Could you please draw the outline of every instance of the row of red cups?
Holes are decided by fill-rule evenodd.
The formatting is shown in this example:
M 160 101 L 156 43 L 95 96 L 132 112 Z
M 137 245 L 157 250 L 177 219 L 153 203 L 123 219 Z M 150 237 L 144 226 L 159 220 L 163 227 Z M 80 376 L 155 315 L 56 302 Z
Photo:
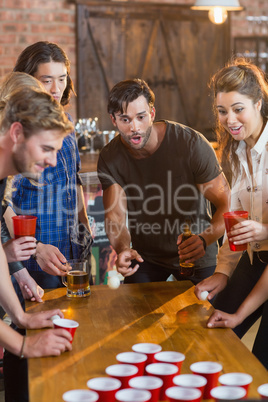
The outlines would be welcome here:
M 185 401 L 189 402 L 192 401 L 200 400 L 201 391 L 197 389 L 178 387 L 174 386 L 167 389 L 166 392 L 166 397 L 170 402 Z M 246 390 L 240 387 L 220 386 L 211 390 L 211 395 L 216 401 L 232 399 L 232 400 L 245 398 Z M 140 402 L 146 402 L 151 400 L 151 392 L 144 390 L 126 388 L 116 392 L 115 397 L 117 401 Z M 73 390 L 66 392 L 63 396 L 63 400 L 67 402 L 95 402 L 97 401 L 102 402 L 103 400 L 101 395 L 94 391 L 82 390 Z M 143 385 L 144 387 L 159 386 L 159 382 L 157 377 L 149 377 L 136 377 L 136 379 L 141 386 L 142 384 L 141 378 L 147 381 Z M 268 395 L 267 388 L 268 388 L 268 384 L 263 384 L 258 389 L 260 396 L 267 399 Z M 118 381 L 117 379 L 108 379 L 107 383 L 111 380 Z M 136 380 L 134 378 L 130 381 Z
M 193 374 L 183 375 L 179 375 L 185 356 L 180 353 L 171 351 L 161 352 L 161 346 L 150 343 L 135 344 L 132 348 L 133 352 L 120 353 L 116 358 L 119 364 L 114 365 L 107 367 L 105 371 L 110 377 L 100 377 L 89 380 L 87 384 L 91 391 L 82 391 L 92 393 L 90 401 L 95 401 L 108 402 L 116 401 L 120 402 L 139 401 L 147 401 L 154 402 L 159 400 L 182 401 L 192 401 L 199 402 L 203 394 L 204 400 L 213 397 L 218 400 L 222 399 L 222 395 L 221 387 L 217 387 L 218 381 L 226 386 L 231 380 L 231 385 L 236 385 L 238 380 L 243 387 L 248 389 L 252 377 L 246 374 L 247 384 L 241 382 L 241 376 L 244 373 L 231 373 L 223 375 L 219 378 L 222 367 L 219 363 L 213 362 L 198 362 L 191 365 L 190 367 Z M 233 399 L 234 393 L 238 391 L 237 395 L 241 395 L 241 391 L 233 389 L 229 390 L 225 386 L 224 399 L 228 399 L 227 391 L 231 393 Z M 75 399 L 63 399 L 68 402 L 79 401 L 77 394 Z M 209 393 L 214 388 L 213 395 Z M 133 387 L 132 391 L 130 388 L 126 389 L 126 387 Z M 80 399 L 86 402 L 87 399 Z M 79 390 L 68 391 L 74 392 Z

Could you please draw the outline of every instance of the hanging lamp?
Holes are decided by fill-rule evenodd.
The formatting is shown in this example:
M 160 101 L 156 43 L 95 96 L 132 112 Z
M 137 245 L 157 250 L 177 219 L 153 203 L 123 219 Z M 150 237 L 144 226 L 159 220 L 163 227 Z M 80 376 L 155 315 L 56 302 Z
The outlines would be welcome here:
M 240 6 L 239 0 L 196 0 L 194 5 L 190 8 L 196 10 L 208 10 L 209 12 L 209 17 L 210 21 L 216 24 L 220 24 L 225 22 L 227 18 L 227 11 L 236 11 L 243 10 L 243 6 Z

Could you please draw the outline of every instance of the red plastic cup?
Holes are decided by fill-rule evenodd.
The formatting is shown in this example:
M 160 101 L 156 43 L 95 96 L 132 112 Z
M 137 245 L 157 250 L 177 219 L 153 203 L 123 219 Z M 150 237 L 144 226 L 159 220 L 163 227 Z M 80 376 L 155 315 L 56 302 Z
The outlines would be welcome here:
M 182 375 L 178 375 L 173 378 L 173 383 L 177 386 L 183 387 L 186 388 L 195 388 L 200 390 L 203 397 L 204 390 L 207 383 L 207 379 L 204 377 L 199 375 L 193 374 L 180 374 Z
M 151 392 L 151 398 L 148 402 L 158 402 L 159 400 L 161 387 L 163 386 L 163 380 L 160 378 L 152 376 L 138 376 L 133 378 L 129 381 L 129 385 L 131 388 L 140 389 L 146 390 Z
M 163 380 L 163 384 L 160 391 L 160 399 L 161 401 L 165 399 L 165 390 L 173 385 L 173 378 L 178 374 L 178 370 L 179 370 L 177 366 L 173 364 L 163 363 L 153 363 L 146 366 L 145 370 L 149 376 L 150 375 L 155 376 L 160 378 Z
M 132 350 L 135 352 L 145 354 L 147 357 L 146 365 L 150 364 L 155 362 L 155 354 L 161 351 L 162 349 L 163 348 L 159 345 L 154 343 L 139 343 L 132 346 Z
M 99 397 L 97 393 L 93 391 L 80 389 L 76 389 L 78 390 L 71 390 L 66 392 L 62 395 L 63 401 L 68 402 L 95 402 L 99 400 Z
M 246 391 L 246 396 L 248 395 L 249 387 L 253 379 L 251 375 L 244 373 L 236 372 L 232 372 L 234 373 L 228 373 L 224 374 L 219 377 L 219 383 L 224 386 L 239 387 L 243 387 Z
M 54 328 L 62 328 L 66 330 L 71 334 L 72 338 L 73 339 L 69 342 L 71 343 L 73 342 L 74 336 L 76 330 L 79 325 L 79 323 L 73 320 L 66 319 L 62 318 L 57 318 L 59 319 L 54 319 L 53 322 Z
M 201 395 L 202 395 L 200 390 L 193 388 L 185 388 L 177 386 L 173 386 L 173 387 L 168 388 L 165 393 L 167 399 L 171 402 L 178 402 L 176 401 L 185 402 L 200 402 L 201 400 Z
M 162 351 L 160 352 L 155 354 L 154 359 L 155 357 L 156 362 L 168 363 L 176 365 L 178 368 L 179 369 L 178 374 L 180 374 L 181 369 L 183 362 L 185 359 L 185 355 L 181 353 L 174 351 Z
M 218 384 L 218 380 L 220 373 L 222 369 L 222 365 L 220 363 L 208 361 L 200 361 L 202 362 L 198 362 L 191 364 L 190 368 L 194 375 L 195 374 L 200 375 L 206 378 L 207 379 L 207 383 L 204 390 L 203 397 L 205 399 L 210 399 L 210 393 L 211 389 L 216 387 Z
M 262 400 L 263 399 L 268 399 L 268 383 L 264 384 L 263 384 L 259 386 L 257 390 Z
M 141 390 L 130 388 L 126 389 L 123 389 L 117 392 L 115 396 L 117 402 L 149 402 L 151 397 L 151 393 L 149 391 L 145 390 Z
M 145 364 L 147 360 L 147 356 L 144 354 L 132 352 L 122 352 L 124 353 L 120 353 L 116 356 L 116 360 L 120 363 L 125 364 L 130 364 L 134 365 L 138 368 L 138 372 L 137 374 L 138 376 L 142 376 L 144 373 Z
M 128 364 L 117 364 L 109 366 L 105 369 L 106 374 L 110 376 L 111 377 L 119 379 L 121 382 L 121 388 L 128 388 L 129 386 L 129 380 L 135 376 L 136 376 L 138 372 L 138 368 L 136 366 Z
M 120 388 L 121 387 L 121 383 L 119 379 L 108 377 L 97 377 L 91 379 L 87 381 L 87 385 L 89 389 L 95 391 L 99 396 L 99 401 L 102 402 L 115 402 L 115 395 Z
M 241 387 L 229 386 L 220 386 L 213 388 L 211 391 L 211 397 L 215 399 L 215 401 L 228 400 L 238 400 L 242 399 L 246 397 L 246 391 L 245 389 Z
M 242 221 L 248 219 L 248 212 L 246 211 L 230 211 L 232 212 L 227 212 L 223 214 L 227 234 L 230 231 L 233 226 Z M 231 251 L 242 251 L 247 249 L 247 243 L 240 245 L 234 245 L 233 242 L 229 241 L 229 246 Z
M 12 218 L 13 222 L 14 234 L 15 238 L 23 237 L 26 236 L 30 236 L 35 237 L 36 225 L 37 216 L 24 215 L 20 215 L 18 216 L 13 216 Z

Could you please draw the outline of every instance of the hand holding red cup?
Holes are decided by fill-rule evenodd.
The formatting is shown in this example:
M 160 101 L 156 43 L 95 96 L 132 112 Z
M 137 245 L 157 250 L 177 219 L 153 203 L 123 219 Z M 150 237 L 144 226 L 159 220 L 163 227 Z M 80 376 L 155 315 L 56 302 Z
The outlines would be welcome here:
M 16 238 L 27 236 L 35 237 L 36 225 L 37 216 L 25 215 L 19 215 L 17 216 L 13 216 L 12 218 L 13 222 L 14 236 Z
M 79 326 L 79 323 L 73 320 L 66 319 L 62 318 L 56 318 L 58 319 L 54 319 L 53 322 L 54 328 L 61 328 L 66 330 L 71 334 L 72 338 L 73 339 L 69 342 L 72 343 L 73 341 L 74 335 L 78 326 Z
M 238 224 L 240 222 L 248 219 L 248 212 L 246 211 L 230 211 L 232 212 L 227 212 L 223 214 L 227 234 L 228 234 L 234 225 Z M 247 243 L 239 245 L 235 245 L 232 241 L 228 240 L 229 242 L 229 246 L 231 251 L 243 251 L 247 249 Z

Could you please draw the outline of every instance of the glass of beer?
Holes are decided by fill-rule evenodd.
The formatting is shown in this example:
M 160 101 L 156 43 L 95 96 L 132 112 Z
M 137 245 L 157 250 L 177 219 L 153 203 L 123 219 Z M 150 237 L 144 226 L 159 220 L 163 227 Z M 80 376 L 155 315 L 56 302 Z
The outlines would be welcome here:
M 85 297 L 90 295 L 89 272 L 89 265 L 87 260 L 69 260 L 66 265 L 70 265 L 71 269 L 66 276 L 62 277 L 62 282 L 67 288 L 67 297 Z

